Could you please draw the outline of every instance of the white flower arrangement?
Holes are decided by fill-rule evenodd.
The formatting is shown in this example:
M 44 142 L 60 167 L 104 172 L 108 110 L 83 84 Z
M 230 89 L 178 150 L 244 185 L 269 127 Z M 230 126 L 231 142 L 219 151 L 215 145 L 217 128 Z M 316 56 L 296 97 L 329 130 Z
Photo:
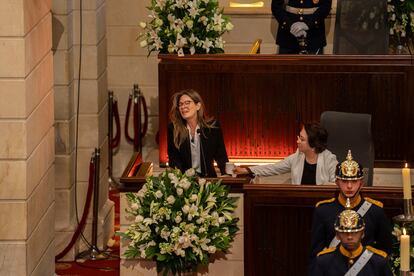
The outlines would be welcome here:
M 412 40 L 414 35 L 414 0 L 388 0 L 387 5 L 388 16 L 389 32 L 391 40 L 391 44 L 403 45 L 410 40 Z
M 197 177 L 194 169 L 190 169 L 184 174 L 177 169 L 168 169 L 157 177 L 149 177 L 141 190 L 136 193 L 127 193 L 129 206 L 126 212 L 135 217 L 135 221 L 128 227 L 127 231 L 119 234 L 129 241 L 129 245 L 124 255 L 128 258 L 135 258 L 139 257 L 156 261 L 158 272 L 163 272 L 166 276 L 169 272 L 174 275 L 191 270 L 196 271 L 198 264 L 207 265 L 211 255 L 218 251 L 227 252 L 238 230 L 237 223 L 239 219 L 234 217 L 233 213 L 236 207 L 235 203 L 237 198 L 228 196 L 229 188 L 219 182 L 208 182 L 204 179 Z
M 221 36 L 234 28 L 228 17 L 223 15 L 223 10 L 219 8 L 218 0 L 151 0 L 151 4 L 148 8 L 150 12 L 150 20 L 148 23 L 144 22 L 140 22 L 140 26 L 144 31 L 139 37 L 143 39 L 139 42 L 141 47 L 146 47 L 149 55 L 154 51 L 158 51 L 161 53 L 175 53 L 181 56 L 185 54 L 206 53 L 223 53 L 225 43 Z

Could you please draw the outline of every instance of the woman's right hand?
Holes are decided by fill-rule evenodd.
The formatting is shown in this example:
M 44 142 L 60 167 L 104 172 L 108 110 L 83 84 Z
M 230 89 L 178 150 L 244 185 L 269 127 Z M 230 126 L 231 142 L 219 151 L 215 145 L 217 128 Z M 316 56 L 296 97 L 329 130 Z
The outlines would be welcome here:
M 234 170 L 233 168 L 233 173 L 238 175 L 241 174 L 249 174 L 249 171 L 245 168 L 239 166 L 235 166 Z

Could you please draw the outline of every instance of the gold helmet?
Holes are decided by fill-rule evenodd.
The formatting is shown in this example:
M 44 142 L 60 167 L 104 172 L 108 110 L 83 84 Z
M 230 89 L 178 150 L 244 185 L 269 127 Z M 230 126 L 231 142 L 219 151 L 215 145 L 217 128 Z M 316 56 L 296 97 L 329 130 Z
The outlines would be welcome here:
M 334 226 L 336 231 L 339 232 L 344 232 L 348 233 L 353 232 L 358 232 L 364 230 L 365 226 L 365 224 L 362 218 L 356 211 L 347 209 L 341 212 L 338 216 L 335 222 Z
M 336 170 L 336 179 L 347 180 L 358 180 L 363 178 L 364 177 L 363 172 L 363 168 L 361 164 L 354 160 L 353 159 L 352 155 L 351 150 L 348 150 L 348 153 L 346 159 L 341 163 L 337 165 Z

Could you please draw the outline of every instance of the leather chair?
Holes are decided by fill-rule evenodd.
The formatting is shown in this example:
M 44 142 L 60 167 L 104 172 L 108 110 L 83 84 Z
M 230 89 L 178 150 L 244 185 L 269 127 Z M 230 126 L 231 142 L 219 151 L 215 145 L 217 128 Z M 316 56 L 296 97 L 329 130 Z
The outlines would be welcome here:
M 345 158 L 349 149 L 352 151 L 353 158 L 361 164 L 364 168 L 364 181 L 366 186 L 373 186 L 373 170 L 375 157 L 374 144 L 372 139 L 371 124 L 371 114 L 337 112 L 335 111 L 326 111 L 321 114 L 320 121 L 321 125 L 328 131 L 328 149 L 337 156 L 338 162 L 342 162 Z

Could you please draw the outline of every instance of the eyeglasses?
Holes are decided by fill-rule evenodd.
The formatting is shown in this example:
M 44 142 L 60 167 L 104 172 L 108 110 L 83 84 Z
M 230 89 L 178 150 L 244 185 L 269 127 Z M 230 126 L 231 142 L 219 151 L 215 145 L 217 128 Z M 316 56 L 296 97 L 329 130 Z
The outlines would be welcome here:
M 307 139 L 299 135 L 297 135 L 297 137 L 301 142 L 305 142 L 306 140 Z
M 180 102 L 178 103 L 178 107 L 186 107 L 190 105 L 193 101 L 189 100 L 188 101 Z

